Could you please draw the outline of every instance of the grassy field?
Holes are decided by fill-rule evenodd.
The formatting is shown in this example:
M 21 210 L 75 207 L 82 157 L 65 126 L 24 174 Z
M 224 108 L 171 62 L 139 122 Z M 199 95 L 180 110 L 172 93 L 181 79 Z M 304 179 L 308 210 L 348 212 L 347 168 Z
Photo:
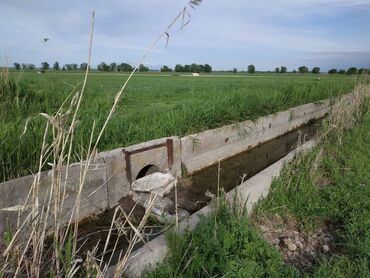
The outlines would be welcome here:
M 336 75 L 332 76 L 320 75 L 320 79 L 315 75 L 293 75 L 257 74 L 253 76 L 243 75 L 209 75 L 198 78 L 170 75 L 150 74 L 134 76 L 99 145 L 99 151 L 129 145 L 156 138 L 173 135 L 182 135 L 220 126 L 225 124 L 248 119 L 252 119 L 305 103 L 335 96 L 349 92 L 356 84 L 356 77 Z M 83 73 L 56 73 L 38 74 L 34 72 L 24 72 L 20 73 L 12 73 L 12 81 L 7 83 L 2 79 L 0 89 L 0 181 L 6 180 L 28 174 L 36 169 L 37 162 L 40 151 L 45 121 L 38 115 L 41 111 L 50 114 L 55 113 L 74 87 L 82 81 Z M 89 75 L 87 89 L 78 118 L 80 122 L 77 132 L 75 147 L 75 158 L 85 146 L 86 148 L 94 120 L 96 125 L 95 130 L 99 130 L 103 123 L 113 102 L 116 93 L 128 75 L 115 73 L 107 74 L 94 72 Z M 26 133 L 21 137 L 26 121 L 31 116 Z
M 370 124 L 369 101 L 363 107 L 364 112 L 353 129 L 342 134 L 334 127 L 328 128 L 324 140 L 311 151 L 286 166 L 280 177 L 273 182 L 268 196 L 258 204 L 250 221 L 245 213 L 241 214 L 221 201 L 221 205 L 216 206 L 215 213 L 210 217 L 203 218 L 194 231 L 183 236 L 169 235 L 170 251 L 165 262 L 154 271 L 147 273 L 147 277 L 369 277 L 370 253 Z M 327 229 L 325 239 L 330 233 L 330 242 L 325 240 L 318 246 L 311 265 L 299 269 L 284 263 L 282 253 L 289 258 L 302 251 L 302 255 L 296 263 L 302 263 L 314 250 L 308 248 L 308 241 L 318 241 L 316 231 L 322 231 L 323 227 Z M 284 253 L 280 247 L 284 238 L 301 236 L 306 235 L 301 247 L 295 247 Z M 262 235 L 261 218 L 271 226 L 264 226 L 265 230 L 278 231 L 280 244 L 268 244 Z M 331 247 L 324 251 L 323 244 L 327 244 Z M 277 222 L 277 218 L 287 220 Z

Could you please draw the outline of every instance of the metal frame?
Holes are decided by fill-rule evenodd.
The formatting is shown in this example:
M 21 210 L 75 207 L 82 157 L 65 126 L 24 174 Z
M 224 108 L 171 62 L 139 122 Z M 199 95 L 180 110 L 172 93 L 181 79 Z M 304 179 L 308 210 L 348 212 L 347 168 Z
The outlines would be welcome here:
M 166 139 L 166 142 L 164 143 L 154 145 L 131 151 L 125 150 L 127 149 L 122 149 L 123 152 L 125 156 L 126 168 L 126 172 L 127 178 L 130 184 L 132 183 L 132 176 L 131 161 L 130 156 L 139 153 L 163 147 L 167 147 L 167 161 L 169 169 L 172 169 L 173 163 L 174 162 L 173 155 L 173 139 Z

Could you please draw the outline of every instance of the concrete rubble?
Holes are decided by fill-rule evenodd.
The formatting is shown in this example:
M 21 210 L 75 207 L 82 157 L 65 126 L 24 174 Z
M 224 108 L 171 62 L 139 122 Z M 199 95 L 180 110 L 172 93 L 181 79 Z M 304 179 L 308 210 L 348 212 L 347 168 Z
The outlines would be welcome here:
M 150 201 L 156 198 L 155 204 L 152 209 L 152 213 L 155 218 L 161 223 L 172 223 L 176 221 L 176 216 L 178 219 L 182 219 L 191 215 L 186 210 L 180 209 L 176 211 L 174 202 L 167 197 L 166 197 L 175 186 L 177 179 L 170 173 L 155 172 L 134 181 L 131 186 L 131 190 L 129 194 L 134 201 L 146 209 L 148 209 Z
M 173 189 L 175 185 L 176 179 L 171 173 L 167 173 L 155 172 L 155 173 L 145 176 L 136 180 L 132 183 L 131 188 L 133 191 L 151 193 L 159 195 L 160 197 L 164 197 L 166 195 Z

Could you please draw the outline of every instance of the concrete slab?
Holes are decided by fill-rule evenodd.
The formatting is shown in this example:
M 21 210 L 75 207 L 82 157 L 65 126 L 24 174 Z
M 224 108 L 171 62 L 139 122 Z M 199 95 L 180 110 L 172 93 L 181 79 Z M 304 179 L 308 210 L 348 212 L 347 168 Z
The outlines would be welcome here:
M 126 163 L 124 154 L 122 148 L 119 148 L 112 150 L 98 153 L 96 160 L 96 163 L 100 163 L 106 166 L 106 183 L 108 198 L 108 207 L 113 208 L 117 204 L 119 200 L 125 196 L 127 196 L 130 190 L 130 184 L 127 178 L 126 169 Z
M 169 193 L 175 185 L 175 181 L 176 179 L 171 173 L 167 173 L 155 172 L 155 173 L 145 176 L 133 182 L 131 187 L 134 191 L 150 193 L 157 194 L 162 197 L 163 197 Z
M 34 180 L 34 176 L 27 176 L 22 178 L 10 181 L 0 184 L 0 193 L 7 198 L 0 198 L 0 232 L 3 233 L 6 229 L 5 224 L 7 219 L 13 228 L 15 227 L 18 219 L 18 211 L 14 210 L 10 211 L 6 208 L 24 205 L 26 209 L 20 217 L 20 223 L 30 211 L 27 208 L 33 205 L 32 198 L 27 198 Z M 94 165 L 90 166 L 86 176 L 86 180 L 81 192 L 81 201 L 80 206 L 79 219 L 85 218 L 100 213 L 108 207 L 108 200 L 106 184 L 106 170 L 105 165 Z M 62 213 L 62 224 L 68 223 L 72 211 L 75 205 L 80 185 L 80 172 L 81 168 L 80 164 L 75 164 L 69 167 L 68 178 L 64 179 L 66 169 L 61 170 L 61 192 L 64 187 L 66 193 Z M 50 192 L 56 192 L 56 185 L 52 189 L 52 171 L 49 171 L 41 173 L 40 182 L 38 188 L 40 206 L 49 200 Z M 54 213 L 51 209 L 50 214 Z

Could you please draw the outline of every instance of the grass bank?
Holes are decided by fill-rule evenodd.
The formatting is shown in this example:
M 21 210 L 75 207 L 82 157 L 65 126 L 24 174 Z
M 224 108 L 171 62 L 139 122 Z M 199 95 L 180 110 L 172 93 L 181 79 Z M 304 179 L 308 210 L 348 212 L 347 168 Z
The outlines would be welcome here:
M 183 135 L 243 120 L 256 118 L 302 104 L 347 93 L 353 88 L 357 80 L 347 76 L 324 76 L 319 79 L 310 75 L 279 76 L 267 75 L 252 77 L 216 77 L 196 78 L 177 76 L 164 76 L 138 75 L 133 78 L 111 121 L 98 146 L 100 151 L 133 144 L 152 139 L 173 135 Z M 55 73 L 39 74 L 31 72 L 11 73 L 11 76 L 4 72 L 1 79 L 0 120 L 0 181 L 25 175 L 36 170 L 46 122 L 38 116 L 41 111 L 50 115 L 55 113 L 70 94 L 81 89 L 82 73 Z M 91 127 L 95 121 L 95 130 L 100 130 L 111 106 L 118 88 L 128 76 L 121 74 L 91 73 L 88 78 L 86 93 L 78 117 L 81 123 L 76 130 L 76 144 L 74 144 L 74 158 L 80 155 L 90 138 Z M 27 119 L 30 119 L 26 133 L 22 135 Z
M 355 125 L 351 130 L 338 129 L 338 126 L 330 125 L 321 143 L 306 155 L 299 157 L 285 167 L 280 177 L 273 182 L 269 195 L 258 204 L 250 221 L 245 213 L 240 213 L 222 202 L 211 217 L 204 218 L 193 232 L 189 232 L 184 236 L 169 235 L 170 251 L 165 262 L 154 271 L 146 274 L 149 277 L 321 277 L 369 277 L 370 255 L 370 123 L 369 101 L 362 108 Z M 303 267 L 302 262 L 308 262 Z

